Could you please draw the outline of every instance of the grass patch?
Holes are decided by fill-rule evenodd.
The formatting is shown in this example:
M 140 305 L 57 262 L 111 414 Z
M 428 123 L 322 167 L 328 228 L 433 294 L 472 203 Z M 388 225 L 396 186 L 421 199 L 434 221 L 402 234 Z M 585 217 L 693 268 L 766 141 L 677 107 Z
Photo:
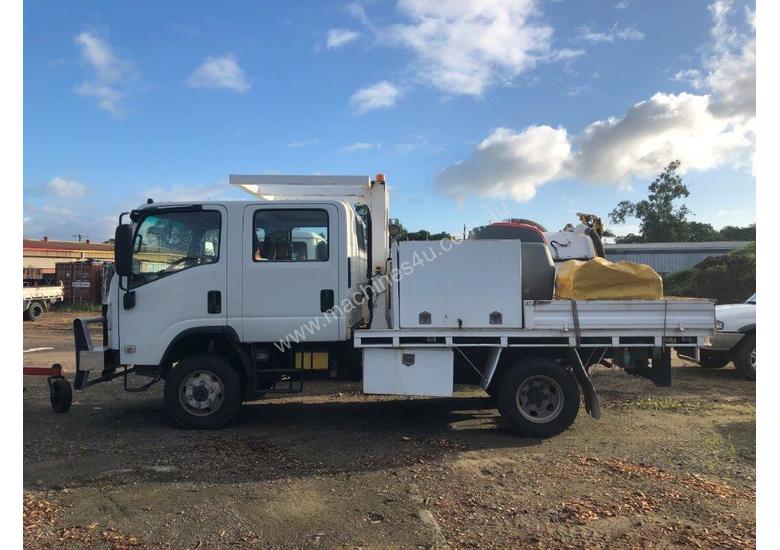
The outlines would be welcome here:
M 682 409 L 686 404 L 678 400 L 664 397 L 648 397 L 628 402 L 627 405 L 629 408 L 633 408 L 641 410 L 668 411 L 676 411 Z
M 704 438 L 705 443 L 709 446 L 719 450 L 725 451 L 727 455 L 733 458 L 737 458 L 739 455 L 737 448 L 728 433 L 726 437 L 714 432 L 706 435 Z

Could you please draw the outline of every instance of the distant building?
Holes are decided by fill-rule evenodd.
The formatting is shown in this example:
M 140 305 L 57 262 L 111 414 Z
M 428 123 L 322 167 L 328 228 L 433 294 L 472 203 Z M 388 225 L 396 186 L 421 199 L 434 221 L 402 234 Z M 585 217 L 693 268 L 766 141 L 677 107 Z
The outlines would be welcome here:
M 708 257 L 722 255 L 746 247 L 751 241 L 721 241 L 719 242 L 681 242 L 659 243 L 611 244 L 605 244 L 605 255 L 611 261 L 630 261 L 650 265 L 658 274 L 665 275 L 689 269 Z
M 42 279 L 53 278 L 55 274 L 55 264 L 59 262 L 71 262 L 85 260 L 96 260 L 113 261 L 113 245 L 104 243 L 93 243 L 88 240 L 83 242 L 55 241 L 45 237 L 41 239 L 23 239 L 23 279 Z

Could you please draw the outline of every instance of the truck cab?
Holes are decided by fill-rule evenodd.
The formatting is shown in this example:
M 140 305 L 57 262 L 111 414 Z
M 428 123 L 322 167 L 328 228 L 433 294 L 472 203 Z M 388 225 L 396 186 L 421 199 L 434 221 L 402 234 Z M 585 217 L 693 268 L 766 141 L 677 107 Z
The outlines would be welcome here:
M 370 274 L 371 213 L 360 214 L 355 206 L 372 201 L 372 193 L 386 200 L 384 181 L 375 183 L 366 177 L 300 177 L 311 197 L 303 196 L 300 186 L 284 186 L 290 196 L 256 194 L 256 201 L 213 201 L 198 203 L 148 203 L 121 215 L 115 238 L 116 271 L 106 296 L 102 318 L 75 320 L 77 359 L 76 390 L 123 375 L 131 373 L 152 378 L 149 385 L 163 378 L 168 383 L 171 372 L 197 374 L 179 385 L 184 393 L 165 398 L 180 424 L 190 427 L 217 427 L 228 417 L 202 413 L 216 410 L 227 397 L 227 379 L 238 376 L 239 401 L 271 391 L 299 391 L 303 376 L 294 366 L 297 351 L 328 351 L 335 357 L 349 349 L 353 330 L 366 324 L 370 312 L 366 292 Z M 276 177 L 251 177 L 249 183 L 239 175 L 237 185 L 278 184 Z M 94 343 L 88 325 L 102 323 L 102 346 Z M 215 373 L 208 362 L 214 362 L 225 378 L 212 382 L 202 373 Z M 212 390 L 211 394 L 192 393 L 204 383 Z M 316 195 L 319 186 L 327 187 L 327 196 Z M 386 218 L 378 221 L 386 232 Z M 287 388 L 276 387 L 283 380 Z
M 246 343 L 272 343 L 310 328 L 300 339 L 309 342 L 335 342 L 349 340 L 353 328 L 364 320 L 365 310 L 336 310 L 335 305 L 348 300 L 367 280 L 367 258 L 364 223 L 353 207 L 342 201 L 278 201 L 271 203 L 227 201 L 196 204 L 161 203 L 145 205 L 131 212 L 131 268 L 128 276 L 113 279 L 108 298 L 110 346 L 119 351 L 119 364 L 159 365 L 172 343 L 192 334 L 224 333 Z

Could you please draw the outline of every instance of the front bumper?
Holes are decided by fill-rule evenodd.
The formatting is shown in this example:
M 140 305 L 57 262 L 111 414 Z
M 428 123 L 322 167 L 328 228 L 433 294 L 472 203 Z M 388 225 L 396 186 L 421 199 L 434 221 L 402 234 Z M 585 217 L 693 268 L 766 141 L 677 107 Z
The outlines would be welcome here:
M 74 389 L 83 389 L 93 384 L 112 379 L 115 370 L 119 367 L 118 360 L 118 350 L 111 350 L 108 346 L 108 337 L 105 316 L 81 319 L 75 319 L 73 325 L 76 362 L 76 373 L 74 384 Z M 101 335 L 102 345 L 95 346 L 89 326 L 101 324 Z M 90 379 L 90 373 L 98 374 L 97 378 Z
M 710 347 L 705 349 L 713 351 L 728 351 L 738 344 L 745 335 L 742 333 L 736 332 L 716 331 L 714 335 L 711 339 L 711 343 Z

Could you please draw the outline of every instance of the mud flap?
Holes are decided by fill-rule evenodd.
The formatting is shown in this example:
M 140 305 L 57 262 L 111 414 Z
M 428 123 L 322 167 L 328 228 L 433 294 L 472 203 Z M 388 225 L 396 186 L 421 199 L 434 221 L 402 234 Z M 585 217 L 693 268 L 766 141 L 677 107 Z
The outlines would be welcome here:
M 657 387 L 670 387 L 672 374 L 671 369 L 671 348 L 668 347 L 661 350 L 660 355 L 653 357 L 650 379 Z
M 579 354 L 576 349 L 571 349 L 572 361 L 571 361 L 574 374 L 583 392 L 586 410 L 591 417 L 597 420 L 601 418 L 601 408 L 599 399 L 591 380 L 586 371 Z

